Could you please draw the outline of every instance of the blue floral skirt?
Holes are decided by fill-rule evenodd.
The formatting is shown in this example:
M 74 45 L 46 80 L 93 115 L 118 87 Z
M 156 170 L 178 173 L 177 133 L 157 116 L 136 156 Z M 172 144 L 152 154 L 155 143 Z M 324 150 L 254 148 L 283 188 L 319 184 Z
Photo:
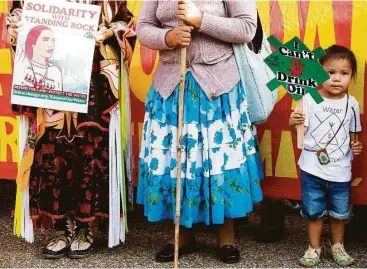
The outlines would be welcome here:
M 222 224 L 226 218 L 232 219 L 246 216 L 253 208 L 253 203 L 263 200 L 260 181 L 263 177 L 263 172 L 255 134 L 255 129 L 249 121 L 245 91 L 240 83 L 229 92 L 211 101 L 207 97 L 190 72 L 186 74 L 184 104 L 184 122 L 182 142 L 183 149 L 181 165 L 181 213 L 180 224 L 190 228 L 193 223 L 203 222 L 207 224 Z M 176 207 L 176 172 L 177 155 L 176 144 L 177 140 L 178 108 L 179 91 L 178 86 L 166 101 L 151 87 L 146 102 L 146 108 L 139 160 L 139 177 L 137 199 L 137 203 L 144 205 L 144 213 L 150 222 L 154 222 L 169 219 L 174 219 Z

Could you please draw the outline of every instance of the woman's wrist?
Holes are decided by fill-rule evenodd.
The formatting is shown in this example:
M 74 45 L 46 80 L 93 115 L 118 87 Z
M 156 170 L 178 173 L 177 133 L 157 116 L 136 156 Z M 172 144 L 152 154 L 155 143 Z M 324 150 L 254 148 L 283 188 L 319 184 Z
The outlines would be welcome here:
M 176 45 L 172 44 L 171 36 L 172 30 L 170 30 L 166 33 L 165 37 L 165 41 L 166 45 L 170 48 L 175 48 L 175 46 Z
M 194 23 L 193 27 L 197 30 L 199 30 L 201 26 L 203 18 L 203 13 L 202 11 L 198 11 L 200 12 L 200 16 L 198 16 Z

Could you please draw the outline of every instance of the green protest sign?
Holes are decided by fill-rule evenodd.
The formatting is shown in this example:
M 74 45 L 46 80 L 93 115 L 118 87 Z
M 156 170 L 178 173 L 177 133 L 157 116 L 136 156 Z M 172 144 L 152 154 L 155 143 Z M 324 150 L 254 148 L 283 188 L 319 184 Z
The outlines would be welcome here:
M 322 96 L 318 93 L 317 87 L 329 79 L 329 76 L 318 61 L 318 59 L 324 56 L 325 52 L 320 48 L 310 51 L 304 43 L 297 37 L 295 37 L 283 45 L 274 35 L 273 35 L 268 38 L 269 43 L 275 48 L 275 51 L 267 57 L 264 61 L 274 73 L 276 77 L 267 84 L 268 88 L 272 91 L 282 85 L 292 97 L 294 100 L 298 100 L 308 93 L 312 96 L 316 103 L 321 103 L 323 100 Z

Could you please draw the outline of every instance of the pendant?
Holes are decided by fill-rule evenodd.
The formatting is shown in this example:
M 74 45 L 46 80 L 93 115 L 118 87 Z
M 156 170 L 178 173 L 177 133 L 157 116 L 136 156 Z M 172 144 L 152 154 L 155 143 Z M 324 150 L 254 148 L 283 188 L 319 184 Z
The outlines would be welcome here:
M 326 149 L 323 149 L 316 151 L 316 154 L 321 165 L 325 165 L 329 163 L 330 163 L 330 159 L 329 157 Z

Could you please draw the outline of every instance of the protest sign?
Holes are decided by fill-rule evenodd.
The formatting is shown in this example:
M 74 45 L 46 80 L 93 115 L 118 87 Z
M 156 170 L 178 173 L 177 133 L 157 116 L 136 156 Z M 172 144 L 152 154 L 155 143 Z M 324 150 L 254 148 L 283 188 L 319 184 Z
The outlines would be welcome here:
M 51 109 L 86 113 L 88 109 L 89 90 L 95 44 L 94 37 L 97 33 L 100 14 L 100 6 L 60 1 L 45 2 L 35 1 L 25 1 L 22 16 L 23 26 L 18 38 L 14 67 L 11 102 L 13 104 L 41 107 Z

